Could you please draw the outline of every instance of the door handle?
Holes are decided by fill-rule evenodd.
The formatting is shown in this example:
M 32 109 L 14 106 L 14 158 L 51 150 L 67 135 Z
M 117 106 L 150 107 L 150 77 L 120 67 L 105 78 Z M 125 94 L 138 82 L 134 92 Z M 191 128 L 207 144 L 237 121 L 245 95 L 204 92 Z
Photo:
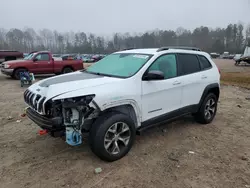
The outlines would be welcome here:
M 182 83 L 180 81 L 176 81 L 172 84 L 174 85 L 178 85 Z
M 208 77 L 206 75 L 201 75 L 203 76 L 200 78 L 205 79 Z

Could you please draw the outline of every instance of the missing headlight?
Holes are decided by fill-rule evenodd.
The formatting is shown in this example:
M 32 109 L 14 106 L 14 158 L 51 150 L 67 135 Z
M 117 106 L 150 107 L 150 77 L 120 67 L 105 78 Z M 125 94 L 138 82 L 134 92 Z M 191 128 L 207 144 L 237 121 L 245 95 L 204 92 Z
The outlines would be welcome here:
M 81 143 L 82 142 L 82 138 L 81 134 L 82 132 L 85 120 L 86 119 L 93 113 L 95 109 L 94 108 L 89 106 L 90 103 L 93 99 L 95 95 L 87 95 L 89 96 L 76 97 L 68 99 L 65 99 L 61 100 L 62 107 L 62 111 L 64 123 L 64 125 L 66 128 L 66 142 L 71 145 L 77 145 Z

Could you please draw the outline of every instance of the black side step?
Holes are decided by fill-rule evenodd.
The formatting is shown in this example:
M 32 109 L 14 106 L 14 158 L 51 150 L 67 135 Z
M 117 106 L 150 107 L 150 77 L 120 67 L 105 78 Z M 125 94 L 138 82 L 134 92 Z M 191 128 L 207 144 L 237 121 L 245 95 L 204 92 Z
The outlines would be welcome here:
M 161 121 L 152 123 L 153 124 L 150 124 L 147 122 L 144 123 L 143 121 L 142 125 L 136 130 L 136 134 L 138 135 L 142 135 L 142 131 L 143 132 L 148 129 L 158 126 L 168 123 L 170 123 L 184 116 L 189 115 L 190 115 L 190 113 L 187 113 L 171 118 Z

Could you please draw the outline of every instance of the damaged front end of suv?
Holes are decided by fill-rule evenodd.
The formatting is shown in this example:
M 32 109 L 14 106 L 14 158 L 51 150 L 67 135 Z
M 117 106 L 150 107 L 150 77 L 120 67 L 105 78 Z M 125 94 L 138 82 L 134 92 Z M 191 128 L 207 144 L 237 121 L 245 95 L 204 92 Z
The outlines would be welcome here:
M 24 100 L 29 106 L 26 111 L 28 117 L 43 129 L 47 131 L 51 136 L 56 137 L 65 137 L 67 144 L 74 146 L 82 144 L 82 132 L 88 132 L 92 123 L 99 113 L 99 108 L 93 99 L 96 95 L 92 95 L 80 96 L 71 98 L 59 99 L 54 100 L 52 99 L 46 100 L 46 98 L 32 92 L 27 89 L 24 94 Z

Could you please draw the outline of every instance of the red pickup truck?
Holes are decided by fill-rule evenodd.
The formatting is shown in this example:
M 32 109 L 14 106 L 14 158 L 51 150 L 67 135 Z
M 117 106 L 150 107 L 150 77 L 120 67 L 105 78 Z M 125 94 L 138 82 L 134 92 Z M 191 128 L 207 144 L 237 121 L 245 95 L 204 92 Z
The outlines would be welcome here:
M 53 73 L 56 74 L 67 73 L 84 69 L 82 60 L 54 60 L 51 53 L 46 51 L 39 51 L 41 52 L 37 52 L 31 53 L 26 57 L 22 60 L 20 60 L 8 61 L 1 64 L 1 72 L 4 74 L 16 79 L 20 79 L 20 72 L 29 71 L 30 73 L 39 74 L 49 74 Z

